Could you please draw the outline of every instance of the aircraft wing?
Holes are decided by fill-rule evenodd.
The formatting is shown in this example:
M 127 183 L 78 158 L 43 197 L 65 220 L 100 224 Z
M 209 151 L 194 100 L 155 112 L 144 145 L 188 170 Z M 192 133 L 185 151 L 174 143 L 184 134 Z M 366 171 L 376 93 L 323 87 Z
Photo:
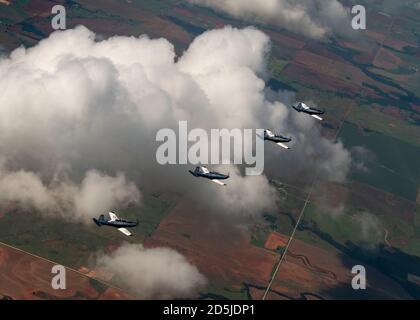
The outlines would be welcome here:
M 114 221 L 118 219 L 117 215 L 115 213 L 111 212 L 109 212 L 110 220 L 110 221 Z
M 317 119 L 322 121 L 323 119 L 319 116 L 315 114 L 312 114 L 311 116 Z
M 217 184 L 222 186 L 226 186 L 226 184 L 217 179 L 211 179 L 211 181 Z
M 125 228 L 118 228 L 118 230 L 127 236 L 131 236 L 132 234 Z
M 289 147 L 283 143 L 281 142 L 277 142 L 276 144 L 286 149 L 290 149 L 290 147 Z

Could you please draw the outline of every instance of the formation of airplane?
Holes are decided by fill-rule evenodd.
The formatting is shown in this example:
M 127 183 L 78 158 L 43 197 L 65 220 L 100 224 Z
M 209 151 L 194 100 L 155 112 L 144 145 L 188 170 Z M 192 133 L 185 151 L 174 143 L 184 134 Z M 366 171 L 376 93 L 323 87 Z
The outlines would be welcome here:
M 275 134 L 271 131 L 265 128 L 263 137 L 261 137 L 259 138 L 273 142 L 278 145 L 286 149 L 290 149 L 291 148 L 284 143 L 286 143 L 291 141 L 291 138 L 280 135 L 277 135 Z
M 324 111 L 311 107 L 302 102 L 297 102 L 292 105 L 292 106 L 296 111 L 305 113 L 310 115 L 315 118 L 319 120 L 324 120 L 318 115 L 324 114 Z
M 200 177 L 208 179 L 213 182 L 214 182 L 219 185 L 223 186 L 227 185 L 226 184 L 219 180 L 224 180 L 229 178 L 229 174 L 227 175 L 221 173 L 215 172 L 211 172 L 207 167 L 201 166 L 197 166 L 194 171 L 190 170 L 189 171 L 192 175 L 196 177 Z
M 104 215 L 102 213 L 97 220 L 95 217 L 93 220 L 99 227 L 103 226 L 109 226 L 113 227 L 118 228 L 118 230 L 127 236 L 131 236 L 132 234 L 125 228 L 130 228 L 135 227 L 138 225 L 138 221 L 135 222 L 122 219 L 118 218 L 118 217 L 115 213 L 111 212 L 109 212 L 109 219 L 106 219 Z
M 226 183 L 219 180 L 225 180 L 229 178 L 229 175 L 224 174 L 217 172 L 212 172 L 206 167 L 202 166 L 198 166 L 193 170 L 188 171 L 195 177 L 200 177 L 205 178 L 222 186 L 226 186 Z M 266 128 L 264 131 L 264 135 L 259 138 L 273 142 L 282 147 L 286 149 L 290 149 L 291 148 L 285 144 L 292 140 L 291 138 L 276 134 Z M 309 106 L 302 102 L 295 102 L 292 106 L 296 111 L 306 113 L 319 120 L 324 120 L 318 115 L 324 114 L 324 111 Z
M 95 217 L 93 220 L 98 226 L 102 226 L 102 225 L 114 227 L 127 236 L 133 235 L 125 228 L 137 227 L 138 221 L 134 222 L 118 218 L 116 214 L 112 212 L 109 212 L 109 219 L 106 219 L 102 213 L 97 220 Z M 229 174 L 225 174 L 217 172 L 210 171 L 206 166 L 198 166 L 193 170 L 188 171 L 195 177 L 205 178 L 221 186 L 226 186 L 226 184 L 220 180 L 225 180 L 229 178 Z M 286 149 L 290 149 L 291 148 L 285 144 L 291 141 L 291 138 L 276 134 L 265 128 L 263 136 L 260 136 L 261 139 L 273 142 Z M 319 120 L 324 120 L 318 115 L 324 114 L 324 111 L 311 107 L 302 102 L 295 102 L 292 106 L 296 111 L 305 113 Z

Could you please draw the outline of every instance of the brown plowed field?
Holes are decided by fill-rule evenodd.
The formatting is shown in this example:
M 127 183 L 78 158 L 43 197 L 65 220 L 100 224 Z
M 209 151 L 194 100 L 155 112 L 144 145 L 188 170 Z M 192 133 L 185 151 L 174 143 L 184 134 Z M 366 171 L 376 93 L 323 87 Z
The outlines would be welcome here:
M 54 263 L 49 261 L 3 244 L 0 244 L 0 294 L 11 297 L 13 299 L 131 299 L 130 295 L 118 289 L 106 285 L 94 279 L 90 278 L 70 269 L 66 268 L 66 290 L 57 290 L 53 289 L 51 283 L 52 279 L 55 275 L 51 273 Z

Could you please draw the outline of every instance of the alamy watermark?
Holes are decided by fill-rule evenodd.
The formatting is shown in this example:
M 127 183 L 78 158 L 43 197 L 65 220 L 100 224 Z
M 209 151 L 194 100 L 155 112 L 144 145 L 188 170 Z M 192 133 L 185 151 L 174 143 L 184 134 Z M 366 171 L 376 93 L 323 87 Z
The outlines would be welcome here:
M 51 23 L 51 25 L 52 29 L 57 30 L 65 30 L 66 28 L 66 10 L 64 6 L 62 5 L 56 5 L 52 7 L 51 13 L 56 15 L 52 18 Z
M 66 288 L 66 270 L 64 266 L 60 265 L 54 265 L 51 271 L 52 274 L 55 274 L 51 281 L 51 285 L 53 289 L 58 290 L 65 290 Z
M 366 28 L 366 10 L 364 6 L 362 5 L 356 5 L 352 7 L 351 12 L 354 16 L 352 19 L 351 24 L 353 29 L 356 30 L 365 30 Z
M 366 289 L 366 270 L 364 266 L 362 265 L 354 265 L 351 271 L 353 275 L 354 273 L 355 275 L 352 279 L 351 283 L 352 287 L 354 290 L 358 290 L 362 289 L 362 290 Z
M 236 128 L 232 129 L 210 129 L 210 133 L 202 128 L 195 128 L 188 131 L 187 121 L 179 121 L 179 125 L 178 132 L 172 129 L 166 128 L 160 129 L 156 135 L 156 141 L 163 143 L 157 148 L 156 157 L 157 162 L 162 165 L 169 164 L 191 164 L 195 165 L 218 164 L 244 164 L 248 165 L 245 170 L 245 175 L 261 175 L 264 169 L 264 140 L 260 138 L 264 133 L 264 129 L 240 129 Z M 231 159 L 233 150 L 233 160 Z M 255 149 L 253 142 L 255 140 Z
M 354 16 L 351 22 L 352 28 L 355 30 L 366 30 L 366 8 L 362 5 L 355 5 L 351 8 L 351 12 Z M 62 5 L 56 5 L 52 7 L 51 13 L 56 15 L 52 19 L 51 23 L 51 27 L 55 30 L 66 30 L 66 8 Z

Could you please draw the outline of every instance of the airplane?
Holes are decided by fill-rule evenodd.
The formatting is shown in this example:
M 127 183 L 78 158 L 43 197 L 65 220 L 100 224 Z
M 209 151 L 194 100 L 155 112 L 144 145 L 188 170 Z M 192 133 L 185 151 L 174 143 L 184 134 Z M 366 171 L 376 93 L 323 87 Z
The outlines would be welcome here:
M 226 186 L 227 185 L 219 180 L 224 180 L 229 178 L 229 174 L 227 175 L 216 172 L 210 172 L 209 169 L 203 166 L 197 166 L 194 171 L 190 170 L 189 171 L 193 176 L 206 178 L 215 183 L 222 186 Z
M 295 110 L 299 112 L 303 112 L 310 115 L 315 118 L 319 120 L 324 120 L 318 115 L 324 114 L 324 111 L 311 107 L 302 102 L 297 102 L 292 105 L 292 106 Z
M 118 228 L 118 230 L 127 236 L 131 236 L 132 235 L 126 228 L 136 227 L 138 225 L 138 221 L 135 222 L 122 219 L 118 218 L 116 214 L 112 212 L 109 212 L 109 219 L 105 219 L 104 215 L 102 213 L 99 217 L 99 219 L 93 218 L 93 221 L 100 227 L 103 225 L 114 227 Z
M 290 138 L 283 136 L 274 134 L 273 132 L 267 129 L 265 129 L 264 132 L 264 136 L 262 137 L 258 135 L 261 138 L 265 140 L 271 141 L 282 147 L 286 149 L 290 149 L 291 148 L 284 143 L 286 143 L 291 141 L 291 138 Z

